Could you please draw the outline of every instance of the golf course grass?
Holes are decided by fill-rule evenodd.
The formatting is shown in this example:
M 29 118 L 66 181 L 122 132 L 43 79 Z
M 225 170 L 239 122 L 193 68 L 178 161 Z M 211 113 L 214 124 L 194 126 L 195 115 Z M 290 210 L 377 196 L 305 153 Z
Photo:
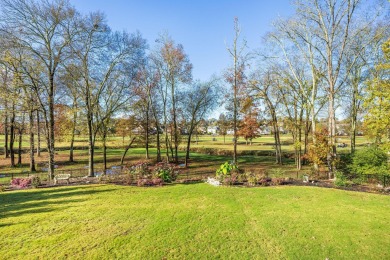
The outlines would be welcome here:
M 147 188 L 107 185 L 71 186 L 13 191 L 0 193 L 0 259 L 205 259 L 390 259 L 390 196 L 311 187 L 295 187 L 287 186 L 252 188 L 216 187 L 206 184 L 192 184 Z

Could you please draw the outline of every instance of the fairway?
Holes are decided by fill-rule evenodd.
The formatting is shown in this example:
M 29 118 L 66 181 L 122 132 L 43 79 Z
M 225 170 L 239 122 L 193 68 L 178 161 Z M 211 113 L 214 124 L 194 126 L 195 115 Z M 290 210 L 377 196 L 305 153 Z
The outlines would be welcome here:
M 160 188 L 146 188 L 106 185 L 75 186 L 16 191 L 0 193 L 0 259 L 7 259 L 119 259 L 289 259 L 390 259 L 390 200 L 389 196 L 320 188 L 284 186 L 259 188 L 214 187 L 206 184 L 194 184 L 192 185 L 173 185 Z

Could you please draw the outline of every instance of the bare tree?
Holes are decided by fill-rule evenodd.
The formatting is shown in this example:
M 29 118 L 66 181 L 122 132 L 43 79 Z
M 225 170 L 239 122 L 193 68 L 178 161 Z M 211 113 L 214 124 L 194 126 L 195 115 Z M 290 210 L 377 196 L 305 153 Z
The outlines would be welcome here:
M 81 77 L 77 74 L 73 74 L 74 84 L 85 99 L 81 105 L 85 112 L 87 119 L 89 151 L 89 176 L 94 177 L 94 151 L 96 136 L 100 129 L 106 134 L 106 127 L 109 122 L 109 118 L 123 105 L 131 93 L 129 91 L 131 83 L 135 76 L 135 68 L 144 54 L 145 45 L 145 41 L 139 34 L 131 35 L 125 33 L 111 32 L 108 26 L 107 26 L 101 13 L 92 13 L 79 22 L 80 33 L 78 39 L 72 43 L 72 63 L 77 65 L 81 73 Z M 75 71 L 68 70 L 71 76 Z
M 189 83 L 192 79 L 192 66 L 187 55 L 185 54 L 183 46 L 179 44 L 176 45 L 172 39 L 168 36 L 162 36 L 158 41 L 160 45 L 155 53 L 153 58 L 162 80 L 162 86 L 163 90 L 161 93 L 164 100 L 164 115 L 165 131 L 166 149 L 168 150 L 168 113 L 171 112 L 173 129 L 171 131 L 173 138 L 174 161 L 178 163 L 179 132 L 177 122 L 177 93 L 181 84 Z M 168 96 L 170 99 L 170 110 L 168 110 Z M 167 156 L 167 160 L 169 160 L 169 156 Z
M 314 41 L 308 43 L 314 50 L 317 57 L 324 67 L 324 77 L 326 81 L 326 90 L 328 97 L 328 121 L 329 143 L 332 148 L 331 152 L 328 156 L 328 164 L 330 167 L 329 178 L 335 169 L 334 162 L 336 155 L 336 99 L 337 95 L 345 83 L 358 56 L 351 62 L 345 63 L 345 60 L 348 54 L 348 50 L 352 48 L 354 40 L 358 37 L 363 37 L 364 33 L 364 28 L 371 25 L 374 20 L 378 17 L 379 13 L 375 8 L 375 13 L 371 14 L 369 19 L 363 21 L 365 16 L 363 8 L 367 8 L 366 1 L 356 0 L 328 0 L 324 1 L 318 0 L 314 0 L 309 2 L 303 1 L 297 1 L 297 12 L 302 21 L 309 24 L 309 30 L 313 33 Z M 354 25 L 358 23 L 363 23 L 359 30 L 355 30 Z M 361 15 L 358 14 L 362 11 Z
M 237 130 L 238 132 L 239 106 L 239 97 L 240 93 L 244 87 L 245 83 L 244 81 L 245 77 L 245 67 L 248 60 L 247 47 L 245 40 L 240 42 L 241 29 L 237 18 L 235 18 L 234 23 L 234 35 L 233 42 L 231 47 L 227 47 L 228 52 L 233 62 L 232 67 L 228 71 L 225 76 L 227 81 L 231 85 L 233 92 L 232 99 L 233 105 L 232 109 L 233 115 L 233 154 L 233 163 L 237 165 L 237 141 L 238 137 Z
M 133 102 L 132 109 L 134 109 L 135 115 L 143 129 L 144 133 L 146 155 L 146 159 L 150 159 L 149 153 L 150 135 L 152 129 L 153 119 L 155 120 L 156 131 L 157 139 L 157 161 L 161 161 L 160 140 L 160 134 L 158 130 L 160 127 L 159 117 L 157 114 L 158 107 L 157 106 L 157 100 L 155 100 L 156 95 L 155 95 L 159 82 L 159 76 L 152 63 L 151 60 L 146 60 L 142 67 L 139 71 L 137 75 L 135 84 L 134 89 L 134 93 L 136 98 Z
M 186 151 L 185 164 L 186 168 L 188 165 L 188 161 L 190 158 L 190 152 L 191 138 L 196 128 L 202 119 L 204 119 L 211 110 L 217 105 L 217 101 L 216 90 L 217 84 L 216 80 L 212 80 L 209 82 L 202 83 L 198 82 L 194 82 L 192 87 L 188 90 L 183 93 L 183 97 L 182 102 L 184 120 L 187 121 L 187 133 L 188 135 Z
M 280 80 L 277 75 L 271 71 L 266 71 L 263 73 L 257 72 L 252 75 L 249 86 L 251 89 L 255 98 L 263 100 L 271 118 L 271 125 L 272 125 L 275 144 L 275 156 L 277 164 L 282 164 L 282 153 L 280 135 L 277 112 L 277 107 L 281 100 L 280 96 L 276 95 L 275 94 L 280 87 Z
M 3 120 L 4 140 L 4 156 L 5 158 L 9 158 L 9 151 L 8 147 L 9 135 L 9 102 L 9 98 L 7 94 L 5 95 L 0 95 L 2 107 L 3 116 L 4 122 Z M 0 77 L 1 83 L 0 87 L 1 89 L 1 93 L 8 93 L 8 89 L 11 83 L 11 72 L 7 66 L 3 64 L 0 68 L 1 79 Z
M 8 39 L 14 48 L 22 49 L 42 65 L 43 70 L 40 76 L 40 83 L 35 91 L 44 116 L 46 130 L 47 132 L 47 145 L 49 153 L 49 172 L 51 178 L 54 174 L 54 100 L 56 88 L 56 76 L 58 67 L 63 61 L 66 55 L 66 49 L 72 40 L 76 30 L 73 22 L 76 12 L 74 8 L 65 0 L 56 0 L 51 2 L 45 1 L 23 0 L 1 0 L 0 30 Z M 44 95 L 44 100 L 41 96 Z

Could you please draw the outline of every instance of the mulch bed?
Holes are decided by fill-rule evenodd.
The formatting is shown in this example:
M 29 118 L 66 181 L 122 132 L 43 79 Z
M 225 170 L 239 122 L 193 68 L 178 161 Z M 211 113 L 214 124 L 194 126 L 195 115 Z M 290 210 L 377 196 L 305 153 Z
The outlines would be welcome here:
M 331 188 L 344 190 L 351 191 L 362 192 L 366 192 L 373 193 L 390 195 L 390 187 L 384 188 L 380 188 L 374 185 L 354 185 L 342 187 L 336 186 L 333 182 L 328 180 L 314 181 L 310 181 L 306 183 L 297 180 L 293 180 L 291 184 L 287 184 L 287 185 L 298 186 L 309 186 L 314 187 Z

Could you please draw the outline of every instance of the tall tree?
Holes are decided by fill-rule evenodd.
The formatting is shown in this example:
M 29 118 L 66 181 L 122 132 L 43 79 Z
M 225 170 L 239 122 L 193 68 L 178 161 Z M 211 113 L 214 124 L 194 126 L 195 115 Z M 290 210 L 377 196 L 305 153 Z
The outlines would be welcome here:
M 367 131 L 367 134 L 375 139 L 375 143 L 380 144 L 386 139 L 390 141 L 390 82 L 389 78 L 390 72 L 390 37 L 383 45 L 382 49 L 383 51 L 383 61 L 375 66 L 374 77 L 369 83 L 367 91 L 367 97 L 364 104 L 367 109 L 367 114 L 365 118 L 365 127 Z
M 275 156 L 277 164 L 282 164 L 282 153 L 281 146 L 280 133 L 278 121 L 277 108 L 281 100 L 279 96 L 275 94 L 280 86 L 280 80 L 276 74 L 269 70 L 264 73 L 257 72 L 252 75 L 250 82 L 250 87 L 253 93 L 254 97 L 263 100 L 268 112 L 271 119 L 271 125 L 272 125 L 275 144 Z
M 62 101 L 66 100 L 69 107 L 69 113 L 71 114 L 71 118 L 69 126 L 70 136 L 69 158 L 69 162 L 74 162 L 74 144 L 75 140 L 76 128 L 79 117 L 80 110 L 79 105 L 81 102 L 82 97 L 77 86 L 76 82 L 80 82 L 82 74 L 77 70 L 79 69 L 76 64 L 69 63 L 61 72 L 60 80 L 61 80 Z
M 1 102 L 3 110 L 3 115 L 4 123 L 3 121 L 4 139 L 4 156 L 5 158 L 9 158 L 8 140 L 9 136 L 9 110 L 8 112 L 9 106 L 9 96 L 7 95 L 0 95 Z M 1 64 L 0 71 L 1 79 L 0 77 L 1 82 L 0 89 L 1 89 L 1 93 L 7 93 L 11 83 L 11 72 L 7 66 L 3 64 Z
M 326 83 L 326 90 L 328 98 L 328 125 L 329 141 L 332 148 L 328 158 L 328 165 L 333 165 L 336 158 L 336 101 L 337 95 L 345 84 L 347 76 L 351 73 L 351 70 L 356 60 L 346 63 L 345 60 L 348 54 L 348 50 L 353 47 L 353 42 L 356 37 L 363 37 L 365 32 L 362 28 L 370 26 L 379 14 L 379 12 L 371 13 L 369 19 L 363 8 L 367 8 L 367 1 L 355 0 L 314 0 L 309 2 L 305 1 L 297 1 L 297 12 L 304 21 L 309 24 L 309 29 L 313 34 L 315 44 L 309 43 L 315 50 L 316 56 L 324 66 L 324 76 Z M 355 30 L 354 25 L 360 22 L 362 25 L 359 30 Z M 331 177 L 335 167 L 332 167 L 328 177 Z
M 358 117 L 362 115 L 364 111 L 363 103 L 367 89 L 367 81 L 373 78 L 377 75 L 375 67 L 375 63 L 381 62 L 383 60 L 381 47 L 389 35 L 389 33 L 385 26 L 380 22 L 371 26 L 366 26 L 362 28 L 358 25 L 355 30 L 360 30 L 365 31 L 364 35 L 355 38 L 348 51 L 345 61 L 348 67 L 351 67 L 350 72 L 347 76 L 346 82 L 347 88 L 342 92 L 344 97 L 343 102 L 347 104 L 347 114 L 350 126 L 348 130 L 350 134 L 351 152 L 355 152 L 356 142 L 356 137 L 358 129 Z
M 216 106 L 217 102 L 216 91 L 216 80 L 212 80 L 209 82 L 202 83 L 198 82 L 194 82 L 192 88 L 184 92 L 182 102 L 184 118 L 187 122 L 187 130 L 188 136 L 186 149 L 185 166 L 188 167 L 188 161 L 190 158 L 190 151 L 191 139 L 194 131 L 202 119 L 204 119 L 211 110 Z
M 232 67 L 228 69 L 227 73 L 225 75 L 226 80 L 231 86 L 233 94 L 232 97 L 233 131 L 233 163 L 237 165 L 237 141 L 238 137 L 239 105 L 239 96 L 245 85 L 245 68 L 247 64 L 248 58 L 246 40 L 240 42 L 241 29 L 239 23 L 238 18 L 234 18 L 234 36 L 232 46 L 227 48 L 229 54 L 232 59 Z
M 49 153 L 49 174 L 52 178 L 54 174 L 54 145 L 55 141 L 54 134 L 54 102 L 56 87 L 56 80 L 57 70 L 59 66 L 64 60 L 66 56 L 66 50 L 73 38 L 77 29 L 74 25 L 75 9 L 65 0 L 44 1 L 24 0 L 1 0 L 0 30 L 3 34 L 12 44 L 13 48 L 20 48 L 42 65 L 43 69 L 38 87 L 35 91 L 37 95 L 44 117 L 47 136 L 47 145 Z
M 144 132 L 145 141 L 146 159 L 149 159 L 149 151 L 150 135 L 152 127 L 153 120 L 153 116 L 155 112 L 156 108 L 153 95 L 158 84 L 159 78 L 154 68 L 152 63 L 147 60 L 140 69 L 137 75 L 134 89 L 134 93 L 136 97 L 136 99 L 132 108 L 136 110 L 136 116 L 142 127 Z M 158 161 L 161 161 L 160 148 L 159 131 L 157 131 L 157 153 Z M 159 122 L 156 122 L 156 129 L 159 128 Z M 155 120 L 159 120 L 158 118 L 154 117 Z
M 110 29 L 105 22 L 104 17 L 101 13 L 92 13 L 80 20 L 78 25 L 80 32 L 76 41 L 71 44 L 72 56 L 72 63 L 78 67 L 82 75 L 74 74 L 74 70 L 68 70 L 67 72 L 73 75 L 74 85 L 82 95 L 84 99 L 81 105 L 87 118 L 89 156 L 89 176 L 94 177 L 94 151 L 96 136 L 103 125 L 109 122 L 109 118 L 124 104 L 131 94 L 129 90 L 136 73 L 136 66 L 140 61 L 143 56 L 145 47 L 145 40 L 138 34 L 130 35 L 126 33 L 111 32 Z
M 281 19 L 274 23 L 275 31 L 268 35 L 268 41 L 276 47 L 275 56 L 279 58 L 275 62 L 287 63 L 286 72 L 287 76 L 283 75 L 280 76 L 289 82 L 288 87 L 288 92 L 292 91 L 296 97 L 293 101 L 305 100 L 306 113 L 306 117 L 310 119 L 310 123 L 306 119 L 306 126 L 311 126 L 312 140 L 314 145 L 316 142 L 316 126 L 317 116 L 324 103 L 320 93 L 324 78 L 324 65 L 320 62 L 316 53 L 316 48 L 320 48 L 315 38 L 315 32 L 311 28 L 311 23 L 304 19 L 303 13 L 298 10 L 295 17 L 285 20 Z M 308 141 L 309 127 L 305 128 L 305 149 L 307 152 L 307 145 Z M 318 166 L 314 162 L 314 168 L 318 170 Z M 282 97 L 287 97 L 283 92 Z M 296 111 L 290 114 L 291 117 Z M 287 91 L 283 89 L 279 89 L 282 91 Z M 279 66 L 277 63 L 275 67 Z M 271 55 L 266 53 L 265 55 Z
M 172 122 L 173 128 L 171 132 L 173 135 L 174 162 L 178 162 L 179 133 L 177 115 L 177 92 L 181 85 L 191 82 L 192 78 L 192 65 L 189 60 L 188 56 L 184 51 L 182 44 L 176 44 L 169 36 L 163 36 L 158 40 L 160 44 L 157 52 L 155 53 L 154 60 L 156 64 L 163 82 L 164 90 L 162 94 L 164 101 L 165 127 L 166 137 L 165 137 L 167 149 L 168 149 L 168 135 L 167 131 L 169 124 L 167 117 L 168 113 L 167 108 L 168 89 L 171 104 L 170 111 L 172 118 Z M 169 156 L 166 157 L 169 161 Z

